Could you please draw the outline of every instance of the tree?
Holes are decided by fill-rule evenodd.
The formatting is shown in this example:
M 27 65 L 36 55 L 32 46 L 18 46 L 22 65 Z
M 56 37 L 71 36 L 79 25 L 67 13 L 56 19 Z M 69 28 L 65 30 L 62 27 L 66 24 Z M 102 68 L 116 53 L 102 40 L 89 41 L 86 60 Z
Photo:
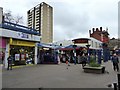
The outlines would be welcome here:
M 18 15 L 14 17 L 14 22 L 15 24 L 22 23 L 23 23 L 23 16 Z
M 13 16 L 11 11 L 9 10 L 5 12 L 4 15 L 4 20 L 10 22 L 17 24 L 19 23 L 23 23 L 23 16 L 18 15 L 14 16 Z
M 8 10 L 8 11 L 4 13 L 4 20 L 9 22 L 13 22 L 13 17 L 10 10 Z

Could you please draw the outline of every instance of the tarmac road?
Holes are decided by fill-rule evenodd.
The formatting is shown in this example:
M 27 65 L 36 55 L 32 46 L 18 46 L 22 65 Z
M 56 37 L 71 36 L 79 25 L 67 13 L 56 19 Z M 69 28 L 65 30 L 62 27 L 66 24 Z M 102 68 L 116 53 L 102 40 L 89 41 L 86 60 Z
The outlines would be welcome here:
M 8 70 L 3 69 L 2 78 L 3 88 L 42 88 L 40 87 L 45 88 L 108 88 L 107 85 L 109 84 L 117 81 L 117 73 L 119 72 L 114 71 L 112 67 L 112 63 L 110 61 L 106 63 L 103 64 L 106 66 L 106 70 L 110 73 L 100 74 L 84 73 L 80 63 L 76 65 L 72 64 L 71 65 L 67 70 L 65 63 L 63 63 L 59 65 L 35 65 L 26 67 L 16 68 L 12 70 L 6 71 Z

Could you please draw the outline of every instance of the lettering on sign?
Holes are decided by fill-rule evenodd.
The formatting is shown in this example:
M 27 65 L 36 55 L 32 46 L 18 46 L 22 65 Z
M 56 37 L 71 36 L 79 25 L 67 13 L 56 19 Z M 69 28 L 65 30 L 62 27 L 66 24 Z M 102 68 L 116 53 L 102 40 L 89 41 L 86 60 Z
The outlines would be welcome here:
M 84 40 L 75 40 L 75 43 L 88 43 L 88 40 L 82 39 Z
M 17 36 L 17 37 L 22 38 L 29 38 L 29 35 L 25 33 L 20 32 L 22 33 L 19 32 Z

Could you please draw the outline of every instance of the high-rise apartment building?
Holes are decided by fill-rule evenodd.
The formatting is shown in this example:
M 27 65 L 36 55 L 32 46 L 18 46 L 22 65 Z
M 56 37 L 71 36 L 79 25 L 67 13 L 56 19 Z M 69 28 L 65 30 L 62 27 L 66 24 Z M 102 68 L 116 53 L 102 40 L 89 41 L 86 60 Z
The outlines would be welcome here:
M 52 43 L 53 39 L 53 8 L 49 5 L 43 2 L 38 5 L 34 7 L 27 12 L 28 18 L 28 27 L 36 29 L 40 34 L 41 36 L 41 42 L 44 43 Z

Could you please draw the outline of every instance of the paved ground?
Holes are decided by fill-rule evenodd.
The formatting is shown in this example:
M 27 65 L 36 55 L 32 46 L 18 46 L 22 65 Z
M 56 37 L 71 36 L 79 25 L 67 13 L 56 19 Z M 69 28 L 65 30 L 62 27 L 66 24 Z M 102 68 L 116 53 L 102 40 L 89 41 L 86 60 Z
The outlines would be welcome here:
M 9 71 L 5 70 L 4 69 L 2 74 L 3 84 L 3 88 L 41 88 L 39 87 L 48 88 L 107 88 L 107 86 L 106 85 L 110 84 L 108 83 L 112 83 L 116 81 L 117 81 L 117 72 L 113 71 L 112 67 L 112 63 L 110 62 L 105 63 L 103 64 L 106 65 L 106 69 L 109 73 L 102 74 L 98 74 L 84 73 L 82 67 L 81 69 L 81 65 L 79 64 L 76 65 L 72 64 L 71 65 L 67 70 L 65 64 L 55 65 L 36 65 L 19 68 L 15 68 L 15 69 Z

